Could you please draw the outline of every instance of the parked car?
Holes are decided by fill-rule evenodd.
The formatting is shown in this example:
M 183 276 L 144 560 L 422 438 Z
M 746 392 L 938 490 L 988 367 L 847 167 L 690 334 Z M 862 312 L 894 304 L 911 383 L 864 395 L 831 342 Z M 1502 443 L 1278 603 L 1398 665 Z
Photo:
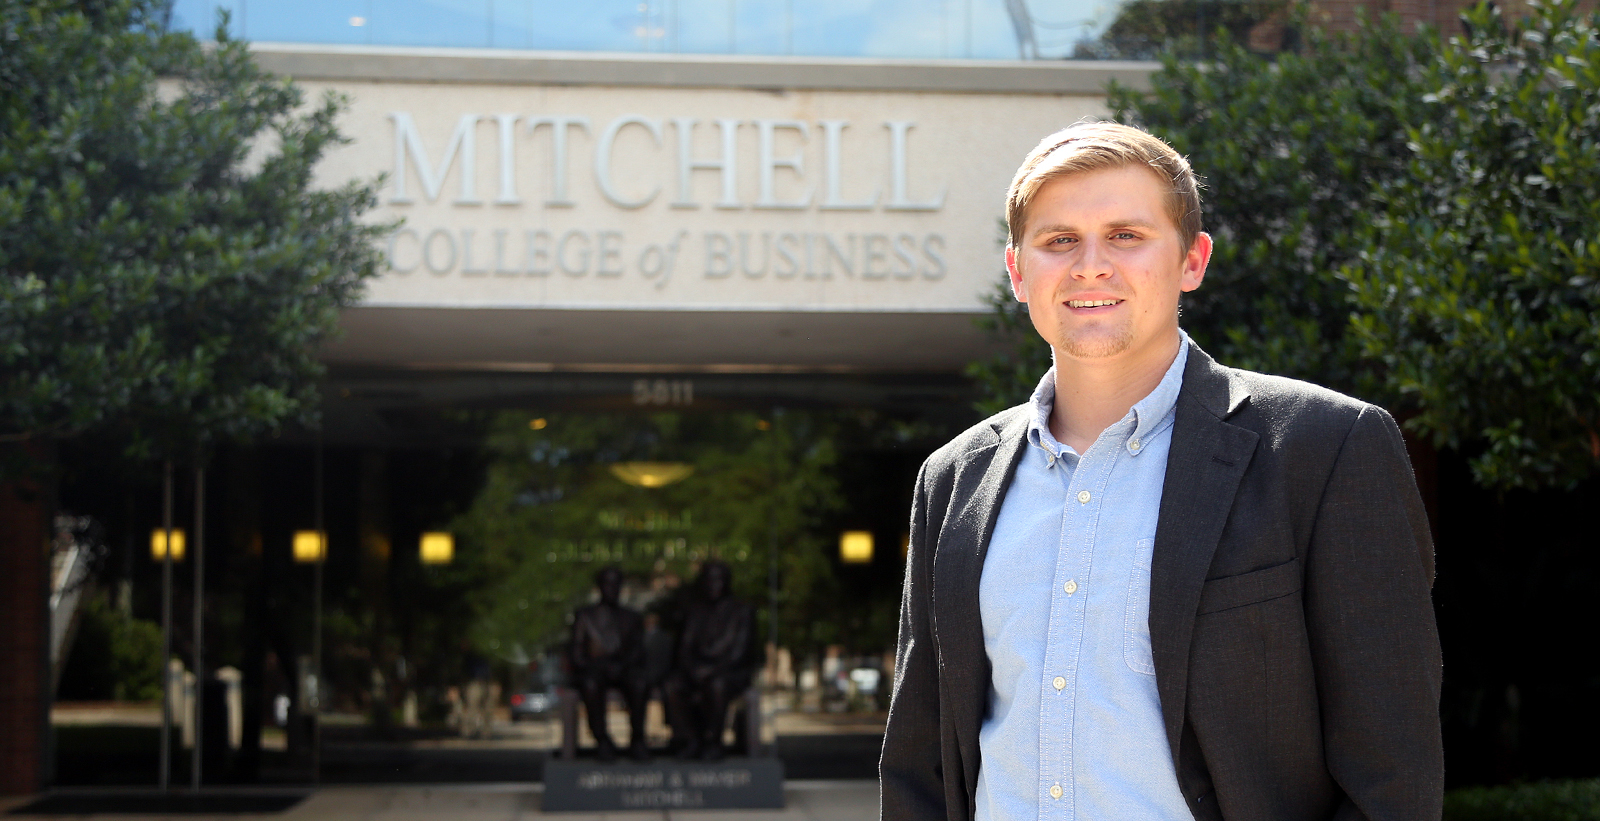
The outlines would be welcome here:
M 547 716 L 555 710 L 557 703 L 554 692 L 538 691 L 522 691 L 511 694 L 509 702 L 510 715 L 513 722 Z

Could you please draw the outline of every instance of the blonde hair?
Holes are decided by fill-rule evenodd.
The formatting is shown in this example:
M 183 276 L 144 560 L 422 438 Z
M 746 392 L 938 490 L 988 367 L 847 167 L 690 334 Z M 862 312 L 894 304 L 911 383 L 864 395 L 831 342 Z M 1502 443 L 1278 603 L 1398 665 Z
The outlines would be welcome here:
M 1202 229 L 1202 218 L 1198 182 L 1186 159 L 1160 139 L 1138 128 L 1111 122 L 1084 122 L 1067 127 L 1044 138 L 1027 156 L 1017 172 L 1008 190 L 1006 215 L 1010 248 L 1021 246 L 1027 208 L 1042 186 L 1051 180 L 1087 172 L 1137 165 L 1148 167 L 1169 185 L 1167 212 L 1179 229 L 1182 251 L 1187 252 Z

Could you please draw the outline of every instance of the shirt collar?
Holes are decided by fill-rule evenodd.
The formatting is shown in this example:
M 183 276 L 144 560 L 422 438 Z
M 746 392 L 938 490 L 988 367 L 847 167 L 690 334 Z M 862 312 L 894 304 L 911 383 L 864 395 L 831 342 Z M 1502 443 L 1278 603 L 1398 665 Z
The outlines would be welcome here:
M 1134 456 L 1173 412 L 1182 383 L 1190 342 L 1186 333 L 1180 328 L 1180 345 L 1176 356 L 1158 385 L 1144 398 L 1135 404 L 1119 425 L 1123 425 L 1131 421 L 1132 434 L 1122 445 Z M 1055 439 L 1049 428 L 1049 418 L 1053 408 L 1055 393 L 1055 369 L 1053 365 L 1042 377 L 1029 400 L 1030 416 L 1028 435 L 1030 444 L 1041 447 L 1048 453 L 1059 456 L 1073 451 Z

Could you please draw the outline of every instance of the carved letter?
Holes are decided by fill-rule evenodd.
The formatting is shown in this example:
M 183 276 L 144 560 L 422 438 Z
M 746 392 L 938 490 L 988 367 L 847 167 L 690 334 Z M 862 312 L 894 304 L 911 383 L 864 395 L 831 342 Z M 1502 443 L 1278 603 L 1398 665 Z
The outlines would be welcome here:
M 462 229 L 463 264 L 462 271 L 463 276 L 479 276 L 488 274 L 489 270 L 487 267 L 473 267 L 472 250 L 475 229 Z
M 588 271 L 590 256 L 590 241 L 584 232 L 574 229 L 565 233 L 559 242 L 556 249 L 556 260 L 563 273 L 576 277 L 584 276 Z M 581 240 L 583 248 L 581 252 L 580 261 L 577 267 L 569 265 L 567 252 L 568 246 L 574 240 Z
M 864 234 L 862 243 L 863 247 L 862 275 L 863 279 L 885 279 L 889 272 L 887 265 L 890 241 L 887 234 Z
M 515 269 L 505 267 L 505 247 L 508 230 L 504 229 L 495 229 L 493 233 L 494 239 L 494 275 L 499 276 L 519 276 L 522 272 Z
M 526 250 L 525 271 L 528 276 L 547 276 L 551 273 L 550 256 L 550 246 L 551 236 L 549 232 L 544 230 L 525 230 Z
M 429 234 L 423 245 L 423 261 L 430 272 L 436 275 L 446 275 L 454 268 L 457 256 L 455 237 L 445 229 L 434 229 Z M 448 253 L 447 261 L 442 264 L 436 264 L 434 252 L 435 240 L 441 237 L 445 240 Z
M 737 198 L 736 168 L 737 134 L 738 121 L 733 119 L 716 119 L 721 131 L 721 156 L 714 160 L 697 160 L 693 158 L 693 133 L 696 120 L 692 118 L 681 117 L 674 118 L 678 139 L 678 199 L 671 204 L 675 208 L 698 208 L 692 198 L 691 174 L 697 170 L 718 170 L 721 174 L 721 197 L 714 207 L 721 209 L 738 209 L 742 207 Z
M 406 189 L 406 158 L 410 155 L 428 202 L 436 202 L 444 178 L 459 151 L 462 158 L 460 173 L 460 196 L 454 203 L 461 205 L 481 205 L 475 194 L 475 128 L 480 116 L 476 114 L 465 114 L 460 117 L 437 171 L 430 164 L 414 122 L 408 112 L 391 112 L 388 116 L 394 122 L 395 134 L 394 194 L 390 198 L 390 203 L 401 204 L 413 202 Z
M 611 181 L 610 164 L 613 145 L 618 133 L 626 126 L 636 124 L 647 128 L 658 148 L 662 142 L 661 126 L 659 122 L 636 115 L 625 115 L 613 121 L 602 133 L 596 149 L 594 160 L 594 170 L 597 183 L 603 195 L 614 204 L 622 208 L 633 209 L 644 207 L 660 193 L 659 185 L 642 199 L 628 200 L 616 191 Z
M 401 235 L 409 235 L 414 242 L 421 242 L 416 230 L 409 228 L 402 228 L 390 235 L 388 246 L 388 261 L 390 270 L 395 273 L 405 275 L 415 271 L 419 263 L 414 262 L 409 266 L 403 268 L 396 263 L 398 242 Z
M 778 238 L 776 248 L 779 256 L 787 263 L 787 268 L 774 265 L 774 276 L 779 279 L 791 279 L 799 273 L 800 267 L 796 252 L 799 248 L 800 242 L 799 236 L 794 233 L 781 233 Z
M 549 117 L 530 118 L 527 122 L 530 135 L 541 125 L 551 126 L 552 144 L 552 163 L 550 195 L 544 204 L 548 207 L 571 207 L 576 204 L 569 198 L 568 189 L 567 135 L 569 127 L 576 126 L 587 133 L 589 126 L 589 119 L 585 117 L 553 116 Z
M 924 239 L 922 250 L 930 265 L 921 272 L 923 277 L 930 280 L 942 279 L 948 270 L 942 253 L 945 245 L 944 238 L 938 234 L 930 234 Z
M 891 133 L 891 201 L 884 209 L 896 211 L 935 211 L 941 209 L 945 196 L 945 189 L 941 189 L 939 193 L 931 202 L 911 202 L 908 197 L 908 183 L 906 145 L 907 133 L 915 124 L 908 121 L 890 121 L 885 124 Z
M 900 264 L 895 267 L 892 272 L 895 279 L 912 279 L 916 274 L 916 236 L 906 233 L 897 234 L 894 250 L 895 255 Z
M 823 258 L 823 278 L 831 278 L 833 268 L 832 261 L 837 259 L 844 273 L 853 279 L 855 275 L 856 234 L 847 234 L 849 251 L 847 255 L 836 242 L 832 234 L 824 234 L 825 246 L 825 252 Z
M 517 115 L 511 114 L 500 114 L 496 116 L 499 127 L 499 194 L 494 203 L 498 205 L 520 205 L 521 201 L 515 191 L 515 160 L 513 140 Z
M 727 277 L 732 273 L 733 267 L 731 250 L 732 246 L 732 240 L 728 234 L 721 232 L 705 232 L 706 259 L 704 277 L 718 279 Z
M 739 232 L 740 268 L 745 276 L 752 279 L 758 279 L 765 276 L 770 262 L 770 256 L 772 236 L 767 232 L 762 233 L 762 246 L 759 269 L 752 269 L 750 264 L 749 243 L 750 238 L 748 232 Z
M 619 277 L 624 271 L 622 261 L 620 245 L 624 236 L 620 232 L 612 231 L 601 231 L 598 235 L 596 276 Z M 615 267 L 608 264 L 608 260 L 615 260 Z
M 806 208 L 810 204 L 811 192 L 809 187 L 797 201 L 781 202 L 776 199 L 775 188 L 775 174 L 777 167 L 789 168 L 803 179 L 803 153 L 781 158 L 775 157 L 774 132 L 778 129 L 788 129 L 798 131 L 803 142 L 809 138 L 809 127 L 801 121 L 760 119 L 756 121 L 759 140 L 759 195 L 755 208 L 782 210 L 798 210 Z
M 841 138 L 843 129 L 847 126 L 847 121 L 839 120 L 826 120 L 819 123 L 824 129 L 825 145 L 825 174 L 826 180 L 825 197 L 821 206 L 822 210 L 870 210 L 876 203 L 881 192 L 877 190 L 865 201 L 850 202 L 843 199 L 841 177 Z

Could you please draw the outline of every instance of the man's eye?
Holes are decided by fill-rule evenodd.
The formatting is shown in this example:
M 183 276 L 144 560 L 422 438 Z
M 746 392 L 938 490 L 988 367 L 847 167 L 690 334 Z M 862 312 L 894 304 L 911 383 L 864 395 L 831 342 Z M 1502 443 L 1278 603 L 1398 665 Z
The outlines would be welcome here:
M 1137 239 L 1137 235 L 1131 232 L 1124 231 L 1113 234 L 1114 239 L 1126 240 Z
M 1062 236 L 1051 239 L 1051 244 L 1062 245 L 1075 242 L 1075 238 L 1068 236 Z

